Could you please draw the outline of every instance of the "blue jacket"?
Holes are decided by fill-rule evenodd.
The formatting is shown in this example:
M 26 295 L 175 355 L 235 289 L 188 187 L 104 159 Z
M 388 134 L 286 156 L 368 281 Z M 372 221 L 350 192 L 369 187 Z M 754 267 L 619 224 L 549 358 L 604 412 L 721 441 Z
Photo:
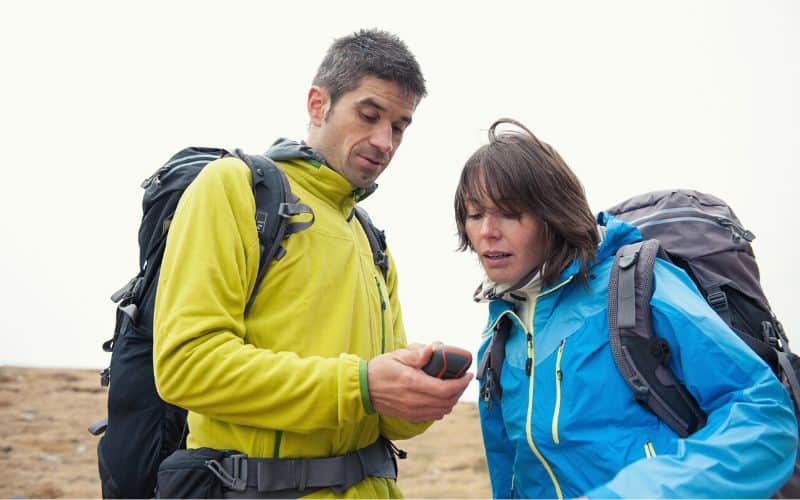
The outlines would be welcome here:
M 659 419 L 639 406 L 618 370 L 610 351 L 607 318 L 607 287 L 614 254 L 620 246 L 642 239 L 637 229 L 603 213 L 598 219 L 608 229 L 586 287 L 578 281 L 579 262 L 574 262 L 555 283 L 539 292 L 530 318 L 518 318 L 511 303 L 498 299 L 489 304 L 489 320 L 478 358 L 482 359 L 489 343 L 493 326 L 505 314 L 512 319 L 501 376 L 502 398 L 479 402 L 483 436 L 494 497 L 565 498 L 585 495 L 596 498 L 621 497 L 769 497 L 790 477 L 795 461 L 798 429 L 790 396 L 770 370 L 708 306 L 689 277 L 678 268 L 659 260 L 654 269 L 655 288 L 651 304 L 654 330 L 669 343 L 672 353 L 670 365 L 709 416 L 705 427 L 683 440 Z M 525 367 L 529 355 L 533 361 L 532 375 L 527 377 Z M 527 333 L 532 332 L 532 345 L 528 344 Z

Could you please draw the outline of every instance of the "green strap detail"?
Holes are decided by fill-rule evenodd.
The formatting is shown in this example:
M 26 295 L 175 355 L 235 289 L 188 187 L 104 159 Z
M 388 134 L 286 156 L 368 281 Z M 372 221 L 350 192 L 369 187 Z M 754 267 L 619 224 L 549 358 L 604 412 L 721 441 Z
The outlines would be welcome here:
M 367 361 L 363 359 L 359 361 L 359 375 L 360 391 L 362 403 L 365 410 L 368 415 L 374 414 L 375 412 L 370 399 L 369 392 L 367 370 Z
M 279 430 L 276 433 L 275 438 L 275 442 L 273 454 L 273 458 L 280 458 L 280 449 L 282 438 L 283 431 Z

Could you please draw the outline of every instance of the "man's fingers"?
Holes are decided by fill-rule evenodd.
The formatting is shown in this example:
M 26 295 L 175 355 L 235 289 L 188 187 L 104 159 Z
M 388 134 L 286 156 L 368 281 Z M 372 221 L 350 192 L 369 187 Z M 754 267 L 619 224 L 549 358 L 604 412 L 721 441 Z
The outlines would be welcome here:
M 469 384 L 473 377 L 472 373 L 468 372 L 458 378 L 442 380 L 428 375 L 422 372 L 420 377 L 415 379 L 415 389 L 421 392 L 440 399 L 448 399 L 454 395 L 457 397 L 461 395 Z
M 396 417 L 413 422 L 417 422 L 440 419 L 449 413 L 473 378 L 473 373 L 467 373 L 458 378 L 443 380 L 428 375 L 420 369 L 428 362 L 436 344 L 424 346 L 415 345 L 376 357 L 368 363 L 367 372 L 371 400 L 376 411 L 384 415 Z
M 430 360 L 433 350 L 431 345 L 412 344 L 414 345 L 392 352 L 393 356 L 401 363 L 405 365 L 416 369 L 420 369 Z

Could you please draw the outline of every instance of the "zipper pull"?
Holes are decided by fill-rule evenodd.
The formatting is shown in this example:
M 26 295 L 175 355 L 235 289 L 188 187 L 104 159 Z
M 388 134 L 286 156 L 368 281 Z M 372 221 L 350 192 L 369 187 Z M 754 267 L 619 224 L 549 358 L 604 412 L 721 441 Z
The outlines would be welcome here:
M 752 242 L 755 238 L 754 233 L 737 224 L 731 220 L 727 218 L 723 217 L 718 217 L 717 220 L 718 223 L 730 229 L 732 233 L 732 237 L 734 242 L 739 242 L 742 238 L 748 242 Z
M 384 299 L 381 287 L 379 282 L 377 276 L 374 277 L 379 294 L 381 309 L 384 310 L 386 309 L 386 303 Z
M 490 367 L 486 369 L 486 381 L 480 391 L 480 397 L 483 402 L 486 403 L 488 411 L 492 409 L 492 403 L 491 401 L 494 390 L 494 382 L 492 370 Z
M 533 360 L 531 356 L 533 341 L 533 337 L 531 333 L 527 333 L 528 351 L 528 357 L 526 361 L 526 366 L 525 370 L 526 372 L 526 376 L 530 377 L 532 372 L 532 364 Z
M 160 178 L 161 174 L 165 172 L 169 168 L 167 164 L 161 167 L 149 177 L 142 182 L 141 187 L 144 189 L 148 189 L 154 182 L 156 188 L 160 187 L 161 182 Z

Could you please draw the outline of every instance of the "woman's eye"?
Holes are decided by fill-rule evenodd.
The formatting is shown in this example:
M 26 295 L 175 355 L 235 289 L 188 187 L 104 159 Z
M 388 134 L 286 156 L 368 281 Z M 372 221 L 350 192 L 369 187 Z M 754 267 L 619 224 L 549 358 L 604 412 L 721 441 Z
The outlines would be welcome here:
M 481 218 L 482 218 L 483 214 L 481 213 L 476 213 L 478 212 L 474 213 L 468 213 L 467 215 L 467 219 L 472 220 L 477 220 Z

